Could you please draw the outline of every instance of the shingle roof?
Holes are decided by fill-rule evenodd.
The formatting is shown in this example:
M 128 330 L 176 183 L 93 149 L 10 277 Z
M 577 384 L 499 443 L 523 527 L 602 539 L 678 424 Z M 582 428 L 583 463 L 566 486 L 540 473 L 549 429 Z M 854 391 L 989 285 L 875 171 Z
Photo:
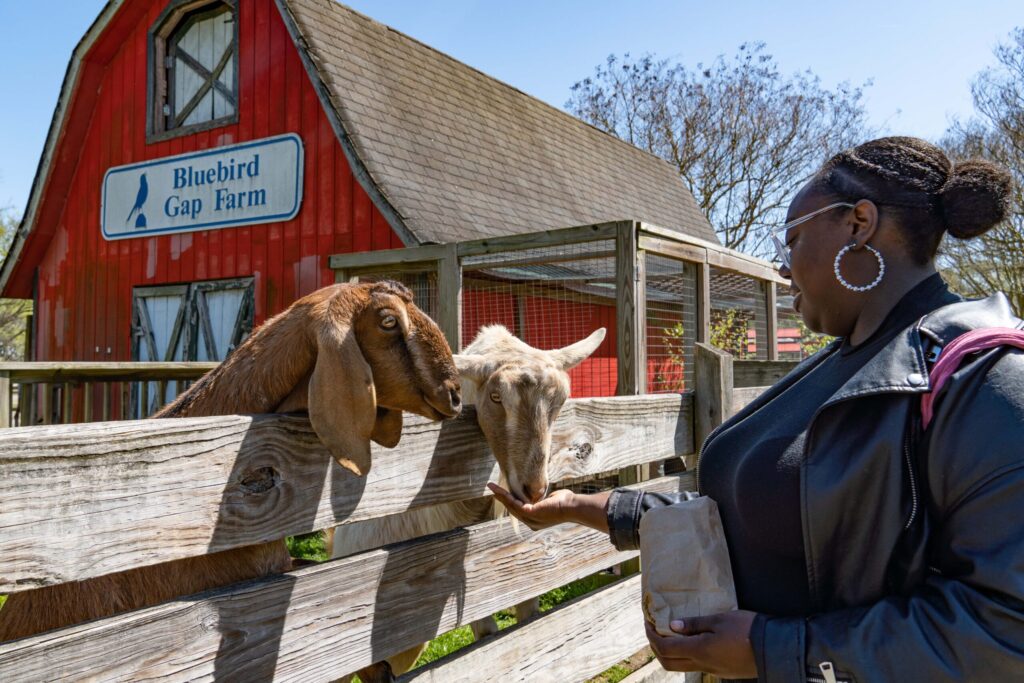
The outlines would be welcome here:
M 332 0 L 278 0 L 314 71 L 343 131 L 344 142 L 373 185 L 371 193 L 389 205 L 386 214 L 417 242 L 448 242 L 624 219 L 638 219 L 717 243 L 714 231 L 671 166 L 657 158 Z

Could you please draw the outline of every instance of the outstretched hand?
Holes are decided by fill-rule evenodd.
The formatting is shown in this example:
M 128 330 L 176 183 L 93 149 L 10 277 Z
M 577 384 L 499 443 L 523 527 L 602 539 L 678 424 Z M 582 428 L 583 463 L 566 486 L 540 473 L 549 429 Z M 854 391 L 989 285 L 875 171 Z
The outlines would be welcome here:
M 524 523 L 532 530 L 539 530 L 562 523 L 576 521 L 573 515 L 573 501 L 574 495 L 571 491 L 563 489 L 557 490 L 542 500 L 534 504 L 524 503 L 513 496 L 510 492 L 495 484 L 489 482 L 488 486 L 497 500 L 501 502 L 508 510 L 510 514 Z
M 698 671 L 729 679 L 757 678 L 757 669 L 749 635 L 756 613 L 748 611 L 732 611 L 701 617 L 691 617 L 681 621 L 673 621 L 669 627 L 679 635 L 662 636 L 645 620 L 648 639 L 658 660 L 667 671 Z

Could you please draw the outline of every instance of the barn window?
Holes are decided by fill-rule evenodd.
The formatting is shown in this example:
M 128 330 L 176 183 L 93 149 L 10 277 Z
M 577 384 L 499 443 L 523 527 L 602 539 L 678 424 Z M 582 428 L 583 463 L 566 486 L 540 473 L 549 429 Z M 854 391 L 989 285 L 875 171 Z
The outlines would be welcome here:
M 170 4 L 151 31 L 151 102 L 150 139 L 161 139 L 199 130 L 203 130 L 237 121 L 238 87 L 238 58 L 236 9 L 234 0 L 179 0 Z

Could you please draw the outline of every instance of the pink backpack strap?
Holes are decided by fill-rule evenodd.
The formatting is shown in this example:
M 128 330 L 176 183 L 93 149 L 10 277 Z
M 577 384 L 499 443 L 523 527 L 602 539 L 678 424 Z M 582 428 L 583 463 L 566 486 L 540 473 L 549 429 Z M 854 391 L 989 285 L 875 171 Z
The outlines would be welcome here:
M 922 428 L 927 429 L 933 417 L 933 401 L 951 375 L 958 370 L 964 358 L 973 353 L 1001 346 L 1010 346 L 1024 349 L 1024 330 L 1009 328 L 982 328 L 967 332 L 957 337 L 943 348 L 930 374 L 931 390 L 921 396 Z

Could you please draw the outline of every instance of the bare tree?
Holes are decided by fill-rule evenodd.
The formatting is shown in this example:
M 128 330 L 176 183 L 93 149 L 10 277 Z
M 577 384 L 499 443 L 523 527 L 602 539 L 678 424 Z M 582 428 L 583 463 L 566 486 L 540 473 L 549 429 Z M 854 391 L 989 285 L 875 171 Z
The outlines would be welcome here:
M 23 358 L 26 327 L 26 318 L 31 312 L 31 302 L 15 299 L 0 299 L 0 360 L 18 360 Z M 19 222 L 10 208 L 0 208 L 0 263 L 6 257 L 17 228 Z
M 1009 41 L 998 46 L 994 52 L 998 64 L 981 72 L 972 83 L 972 95 L 977 116 L 965 122 L 955 121 L 941 142 L 954 159 L 981 157 L 994 161 L 1009 169 L 1014 179 L 1011 210 L 1007 220 L 982 236 L 967 241 L 946 237 L 940 253 L 940 265 L 946 278 L 957 291 L 969 297 L 985 296 L 994 291 L 1002 291 L 1008 295 L 1016 311 L 1024 311 L 1024 29 L 1018 28 L 1011 33 Z
M 743 44 L 732 59 L 720 57 L 708 66 L 699 64 L 693 69 L 649 56 L 636 60 L 611 56 L 595 70 L 595 75 L 575 83 L 565 108 L 578 117 L 666 160 L 677 169 L 726 246 L 764 255 L 764 227 L 780 222 L 790 197 L 829 155 L 869 137 L 861 89 L 843 82 L 833 90 L 826 89 L 810 71 L 785 77 L 762 43 Z

